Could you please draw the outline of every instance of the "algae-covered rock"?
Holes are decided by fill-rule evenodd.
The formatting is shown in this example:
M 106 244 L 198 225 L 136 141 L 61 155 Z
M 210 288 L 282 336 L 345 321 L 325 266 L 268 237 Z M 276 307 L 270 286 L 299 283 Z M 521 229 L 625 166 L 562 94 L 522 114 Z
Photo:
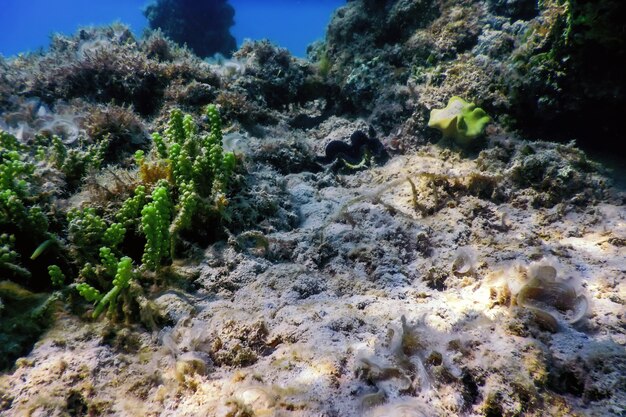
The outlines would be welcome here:
M 0 370 L 10 368 L 16 359 L 28 353 L 32 347 L 51 322 L 53 312 L 52 307 L 54 298 L 47 294 L 39 294 L 33 293 L 15 283 L 8 281 L 1 281 L 0 287 Z
M 313 67 L 310 63 L 293 57 L 287 49 L 277 46 L 266 40 L 244 43 L 233 56 L 245 64 L 245 75 L 234 82 L 232 88 L 235 92 L 235 87 L 247 94 L 249 99 L 259 102 L 263 107 L 276 108 L 281 108 L 291 103 L 302 103 L 323 95 L 326 88 L 314 75 Z
M 323 56 L 330 64 L 329 77 L 340 86 L 341 101 L 348 110 L 365 116 L 386 134 L 394 124 L 403 123 L 405 132 L 415 135 L 405 146 L 412 147 L 429 137 L 425 124 L 429 109 L 441 106 L 449 96 L 470 96 L 500 123 L 514 127 L 535 137 L 563 140 L 574 137 L 594 147 L 617 147 L 621 129 L 620 122 L 626 115 L 626 80 L 621 62 L 625 61 L 626 47 L 623 22 L 617 17 L 624 14 L 625 3 L 618 0 L 587 2 L 575 0 L 552 0 L 540 2 L 513 0 L 464 1 L 460 2 L 402 1 L 379 2 L 356 0 L 337 10 L 328 28 Z M 599 130 L 604 135 L 602 140 L 596 140 Z M 401 9 L 405 13 L 400 20 L 397 13 Z
M 626 59 L 626 42 L 624 22 L 621 18 L 626 12 L 626 3 L 618 0 L 589 1 L 569 0 L 552 0 L 539 3 L 539 15 L 530 21 L 521 38 L 516 49 L 508 60 L 514 76 L 505 82 L 511 87 L 512 113 L 517 121 L 516 126 L 535 135 L 546 135 L 559 138 L 575 137 L 596 148 L 618 148 L 622 143 L 612 137 L 622 130 L 622 121 L 626 115 L 626 77 L 621 63 Z M 600 131 L 604 138 L 598 140 Z
M 562 145 L 538 142 L 532 145 L 521 146 L 517 151 L 508 170 L 508 174 L 514 185 L 521 188 L 529 187 L 535 191 L 532 202 L 534 206 L 553 206 L 565 198 L 576 197 L 572 200 L 581 203 L 601 194 L 606 190 L 606 182 L 597 173 L 598 165 L 587 159 L 586 155 L 572 144 Z

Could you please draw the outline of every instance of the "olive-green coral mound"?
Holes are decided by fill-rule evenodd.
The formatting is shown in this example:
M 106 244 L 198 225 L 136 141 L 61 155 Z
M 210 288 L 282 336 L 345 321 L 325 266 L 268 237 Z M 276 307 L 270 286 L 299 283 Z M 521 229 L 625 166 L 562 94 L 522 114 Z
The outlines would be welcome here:
M 445 138 L 452 138 L 461 145 L 467 145 L 474 139 L 482 135 L 486 126 L 491 120 L 484 110 L 477 107 L 474 103 L 470 103 L 457 96 L 450 97 L 447 107 L 440 109 L 433 109 L 427 126 L 440 130 Z

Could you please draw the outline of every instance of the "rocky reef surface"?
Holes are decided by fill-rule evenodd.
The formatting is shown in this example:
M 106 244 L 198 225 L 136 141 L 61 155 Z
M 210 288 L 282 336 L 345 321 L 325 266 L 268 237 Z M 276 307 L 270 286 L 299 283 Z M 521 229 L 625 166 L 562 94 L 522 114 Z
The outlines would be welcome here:
M 84 29 L 71 37 L 54 37 L 49 53 L 0 60 L 0 121 L 3 165 L 17 172 L 16 149 L 38 145 L 28 185 L 11 183 L 32 215 L 44 213 L 48 220 L 38 239 L 54 236 L 52 247 L 29 259 L 38 241 L 23 243 L 22 236 L 1 237 L 0 313 L 4 371 L 0 376 L 0 414 L 10 416 L 114 415 L 129 416 L 621 416 L 626 408 L 626 193 L 613 186 L 609 171 L 570 141 L 587 137 L 579 123 L 593 119 L 607 144 L 620 133 L 611 123 L 623 112 L 623 77 L 614 64 L 589 68 L 590 54 L 606 49 L 619 58 L 624 40 L 604 26 L 622 6 L 620 2 L 532 1 L 393 1 L 355 0 L 335 12 L 324 42 L 310 47 L 311 60 L 300 60 L 267 41 L 245 43 L 228 61 L 203 61 L 155 31 L 138 40 L 123 25 Z M 178 238 L 157 268 L 142 270 L 116 307 L 94 319 L 92 304 L 79 297 L 78 284 L 103 285 L 109 253 L 102 254 L 102 270 L 84 272 L 87 247 L 74 211 L 86 206 L 102 214 L 101 223 L 109 225 L 141 185 L 150 192 L 168 184 L 178 200 L 171 233 Z M 222 138 L 223 155 L 235 155 L 237 166 L 229 176 L 231 187 L 209 190 L 216 209 L 192 220 L 203 227 L 179 233 L 175 225 L 194 186 L 177 182 L 180 173 L 155 157 L 177 148 L 149 132 L 177 138 L 174 108 L 186 112 L 183 139 L 205 131 Z M 463 146 L 427 127 L 430 110 L 444 107 L 452 95 L 474 102 L 494 119 L 481 136 Z M 127 236 L 120 246 L 139 265 L 147 228 L 126 217 Z M 44 273 L 49 264 L 58 263 L 66 276 L 60 283 Z M 217 133 L 214 113 L 203 109 L 215 103 L 224 124 Z M 87 210 L 81 222 L 97 217 Z M 196 148 L 180 139 L 186 152 Z
M 538 2 L 530 0 L 446 1 L 421 0 L 390 1 L 358 0 L 337 11 L 329 26 L 325 41 L 313 47 L 312 53 L 326 62 L 328 75 L 339 85 L 345 99 L 344 108 L 367 118 L 385 131 L 396 129 L 398 120 L 404 120 L 403 130 L 423 133 L 429 110 L 444 104 L 451 95 L 469 96 L 507 127 L 521 130 L 529 137 L 570 139 L 620 150 L 621 138 L 614 137 L 619 130 L 618 123 L 626 114 L 624 86 L 626 80 L 620 64 L 626 51 L 624 34 L 626 27 L 618 18 L 626 11 L 622 1 L 603 1 L 551 0 Z M 597 143 L 598 134 L 604 135 L 601 144 Z

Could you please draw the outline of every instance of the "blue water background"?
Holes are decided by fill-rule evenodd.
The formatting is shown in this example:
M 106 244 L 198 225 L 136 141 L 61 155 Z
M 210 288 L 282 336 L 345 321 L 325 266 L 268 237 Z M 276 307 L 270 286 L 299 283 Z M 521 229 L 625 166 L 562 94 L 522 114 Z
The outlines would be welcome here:
M 135 34 L 140 35 L 148 24 L 142 13 L 142 9 L 148 2 L 144 0 L 7 0 L 0 0 L 0 54 L 7 56 L 48 47 L 51 33 L 72 34 L 81 26 L 110 24 L 116 20 L 129 25 Z M 275 0 L 271 1 L 247 0 L 231 0 L 230 4 L 235 8 L 235 25 L 231 30 L 239 46 L 244 39 L 258 39 L 267 38 L 279 45 L 287 48 L 296 56 L 305 57 L 307 45 L 323 36 L 333 10 L 347 2 L 343 0 Z

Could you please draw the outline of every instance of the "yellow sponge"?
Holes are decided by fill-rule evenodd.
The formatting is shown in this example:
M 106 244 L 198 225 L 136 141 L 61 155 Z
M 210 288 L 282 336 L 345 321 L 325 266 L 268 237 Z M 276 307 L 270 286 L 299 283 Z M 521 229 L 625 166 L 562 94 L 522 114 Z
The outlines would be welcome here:
M 487 115 L 483 109 L 476 107 L 474 103 L 469 103 L 457 96 L 450 97 L 447 107 L 440 109 L 433 109 L 431 112 L 428 126 L 440 130 L 444 137 L 454 138 L 459 144 L 464 145 L 468 144 L 471 140 L 479 136 L 483 133 L 485 126 L 490 122 L 491 118 Z

